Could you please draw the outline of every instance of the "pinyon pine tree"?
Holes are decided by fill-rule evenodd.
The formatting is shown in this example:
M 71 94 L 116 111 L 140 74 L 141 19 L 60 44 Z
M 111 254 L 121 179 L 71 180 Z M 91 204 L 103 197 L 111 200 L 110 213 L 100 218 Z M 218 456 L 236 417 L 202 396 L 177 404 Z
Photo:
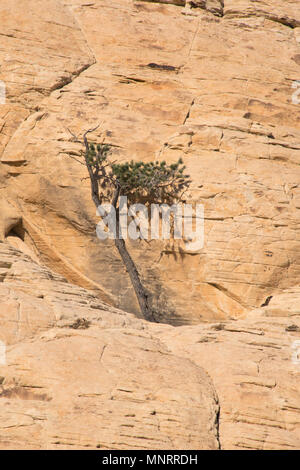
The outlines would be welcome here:
M 139 273 L 135 264 L 127 249 L 124 239 L 119 236 L 119 204 L 120 196 L 126 196 L 129 203 L 141 202 L 146 203 L 168 203 L 181 200 L 182 195 L 190 183 L 189 176 L 184 173 L 185 169 L 182 159 L 169 165 L 164 161 L 145 162 L 139 161 L 133 161 L 122 163 L 111 162 L 109 158 L 111 151 L 111 145 L 104 143 L 95 143 L 88 140 L 87 135 L 97 129 L 97 127 L 85 132 L 81 141 L 70 131 L 73 136 L 75 142 L 80 142 L 84 148 L 80 153 L 82 159 L 78 161 L 84 164 L 88 171 L 90 182 L 92 199 L 97 209 L 105 201 L 109 201 L 116 211 L 116 235 L 114 242 L 129 275 L 139 303 L 142 314 L 146 320 L 156 321 L 150 293 L 142 284 Z M 77 160 L 74 156 L 69 155 Z

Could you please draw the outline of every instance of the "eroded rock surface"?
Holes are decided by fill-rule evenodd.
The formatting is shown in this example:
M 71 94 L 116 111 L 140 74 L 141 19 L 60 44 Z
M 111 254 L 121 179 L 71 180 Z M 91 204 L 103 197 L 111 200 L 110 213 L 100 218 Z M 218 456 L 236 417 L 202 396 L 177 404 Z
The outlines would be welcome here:
M 300 445 L 299 347 L 300 335 L 300 249 L 299 232 L 300 188 L 300 129 L 298 81 L 300 77 L 300 12 L 298 0 L 193 0 L 159 0 L 155 1 L 109 0 L 2 0 L 0 8 L 0 86 L 5 86 L 6 101 L 0 104 L 0 239 L 0 293 L 0 449 L 58 449 L 84 448 L 113 449 L 297 449 Z M 112 144 L 114 159 L 175 160 L 182 156 L 193 181 L 187 200 L 205 204 L 205 246 L 199 253 L 186 253 L 182 244 L 163 242 L 127 242 L 147 287 L 152 290 L 158 303 L 159 321 L 187 326 L 150 324 L 139 319 L 138 306 L 127 275 L 111 242 L 100 242 L 95 236 L 96 217 L 84 168 L 66 155 L 77 156 L 79 149 L 68 130 L 77 134 L 101 122 L 94 136 Z
M 247 317 L 236 321 L 197 326 L 174 328 L 158 335 L 173 353 L 188 358 L 198 365 L 204 367 L 212 379 L 218 395 L 220 404 L 220 444 L 223 449 L 295 449 L 299 449 L 300 441 L 300 397 L 299 388 L 300 364 L 300 287 L 290 289 L 271 299 L 267 306 L 247 312 Z
M 0 334 L 1 346 L 6 345 L 6 356 L 1 347 L 0 381 L 0 449 L 82 449 L 86 448 L 103 449 L 218 449 L 218 399 L 212 383 L 206 372 L 188 359 L 175 356 L 169 352 L 165 345 L 153 336 L 147 324 L 131 315 L 101 303 L 95 294 L 67 283 L 65 279 L 38 265 L 14 249 L 0 242 L 0 260 L 2 280 L 0 284 Z
M 300 128 L 299 106 L 293 102 L 294 84 L 299 78 L 299 1 L 178 1 L 150 2 L 126 0 L 83 2 L 79 0 L 61 0 L 33 1 L 2 0 L 1 5 L 1 78 L 7 85 L 7 103 L 0 106 L 0 130 L 1 156 L 0 197 L 9 202 L 11 209 L 6 215 L 7 224 L 12 226 L 10 236 L 23 229 L 22 239 L 42 262 L 74 283 L 92 289 L 97 286 L 103 301 L 138 314 L 138 306 L 127 275 L 111 242 L 98 242 L 95 233 L 96 219 L 84 168 L 66 155 L 70 152 L 76 155 L 80 147 L 72 142 L 68 128 L 77 134 L 101 122 L 95 137 L 102 138 L 113 145 L 115 159 L 165 159 L 170 163 L 182 155 L 193 180 L 188 200 L 203 203 L 205 210 L 205 246 L 199 253 L 186 253 L 179 245 L 158 241 L 129 243 L 129 248 L 140 269 L 145 284 L 154 294 L 161 314 L 158 320 L 178 324 L 239 317 L 251 308 L 258 307 L 267 297 L 299 284 L 299 196 Z M 16 231 L 11 221 L 19 218 Z
M 146 322 L 101 302 L 95 293 L 73 285 L 5 243 L 0 243 L 1 282 L 0 287 L 0 346 L 6 345 L 5 361 L 1 347 L 0 382 L 0 449 L 207 449 L 298 449 L 300 444 L 300 402 L 299 385 L 300 363 L 300 289 L 290 289 L 268 300 L 267 306 L 247 312 L 246 317 L 238 320 L 177 327 Z

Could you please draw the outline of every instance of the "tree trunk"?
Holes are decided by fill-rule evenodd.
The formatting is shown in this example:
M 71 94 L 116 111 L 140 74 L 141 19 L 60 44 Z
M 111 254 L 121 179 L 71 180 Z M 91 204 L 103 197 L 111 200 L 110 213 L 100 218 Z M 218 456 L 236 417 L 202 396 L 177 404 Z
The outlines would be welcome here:
M 134 262 L 131 257 L 126 247 L 125 242 L 123 239 L 118 238 L 119 232 L 119 223 L 118 210 L 116 210 L 116 237 L 114 241 L 123 262 L 126 268 L 131 280 L 132 285 L 134 289 L 140 306 L 141 312 L 146 320 L 154 322 L 156 321 L 154 317 L 153 312 L 149 300 L 149 295 L 146 290 L 142 284 L 136 267 Z
M 149 299 L 149 295 L 141 282 L 136 266 L 129 253 L 126 247 L 124 240 L 118 238 L 119 234 L 119 212 L 117 206 L 120 190 L 119 188 L 116 188 L 113 198 L 112 205 L 116 211 L 116 237 L 114 241 L 123 262 L 129 275 L 143 316 L 146 320 L 154 322 L 156 321 L 153 314 L 153 311 L 150 305 Z M 93 171 L 88 163 L 86 161 L 91 183 L 91 197 L 97 209 L 100 204 L 98 182 L 94 176 Z

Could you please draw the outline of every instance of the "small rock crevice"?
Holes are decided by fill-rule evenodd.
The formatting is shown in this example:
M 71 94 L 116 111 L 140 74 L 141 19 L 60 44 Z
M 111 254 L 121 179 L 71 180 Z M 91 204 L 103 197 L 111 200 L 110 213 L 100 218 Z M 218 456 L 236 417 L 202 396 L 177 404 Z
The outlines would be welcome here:
M 75 78 L 79 77 L 81 73 L 88 69 L 90 67 L 95 64 L 95 61 L 91 62 L 93 63 L 88 63 L 81 66 L 78 70 L 73 72 L 71 75 L 59 78 L 59 80 L 50 88 L 50 92 L 64 88 L 67 85 L 73 82 Z
M 283 17 L 274 15 L 263 11 L 256 11 L 251 12 L 247 13 L 244 13 L 236 11 L 230 11 L 224 12 L 223 16 L 228 19 L 234 19 L 257 18 L 263 18 L 270 21 L 286 26 L 292 29 L 294 29 L 300 26 L 300 21 L 295 19 L 284 16 Z
M 224 5 L 224 1 L 222 0 L 193 0 L 191 1 L 187 0 L 185 5 L 191 9 L 200 8 L 207 11 L 207 12 L 211 13 L 215 16 L 219 17 L 223 17 Z
M 219 401 L 218 402 L 218 409 L 216 415 L 216 419 L 215 423 L 216 429 L 216 436 L 218 444 L 218 449 L 221 450 L 222 450 L 220 439 L 220 411 L 221 413 Z
M 223 16 L 224 2 L 223 0 L 165 0 L 141 0 L 141 1 L 150 3 L 154 3 L 169 4 L 181 7 L 185 7 L 188 10 L 201 9 L 211 13 L 215 16 L 221 17 Z
M 195 99 L 192 100 L 187 113 L 184 119 L 183 124 L 184 125 L 185 125 L 187 120 L 189 119 L 191 110 L 195 102 Z

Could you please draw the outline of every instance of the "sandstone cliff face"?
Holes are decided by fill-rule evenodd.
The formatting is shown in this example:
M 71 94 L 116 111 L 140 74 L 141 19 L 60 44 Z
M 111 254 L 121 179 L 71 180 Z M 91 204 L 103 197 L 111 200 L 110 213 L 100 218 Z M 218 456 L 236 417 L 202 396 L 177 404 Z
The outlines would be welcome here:
M 298 449 L 300 444 L 299 345 L 300 317 L 300 289 L 290 289 L 272 299 L 266 307 L 248 312 L 247 318 L 234 321 L 178 327 L 149 323 L 105 304 L 91 291 L 75 286 L 6 244 L 0 242 L 0 261 L 2 281 L 0 285 L 0 339 L 6 346 L 6 361 L 0 360 L 0 449 L 185 449 Z
M 297 1 L 181 1 L 147 2 L 124 0 L 82 2 L 78 0 L 49 0 L 46 8 L 43 0 L 14 1 L 2 0 L 1 5 L 1 78 L 7 86 L 7 103 L 0 106 L 1 183 L 2 237 L 17 234 L 41 261 L 73 282 L 85 287 L 96 289 L 104 301 L 138 314 L 138 308 L 127 274 L 110 242 L 99 243 L 95 235 L 96 218 L 90 198 L 85 169 L 66 156 L 66 152 L 78 152 L 78 145 L 72 142 L 67 127 L 77 134 L 98 123 L 102 123 L 95 135 L 114 145 L 115 159 L 165 159 L 170 162 L 182 155 L 193 180 L 189 200 L 203 203 L 205 210 L 205 244 L 203 250 L 195 254 L 184 253 L 177 245 L 154 241 L 129 243 L 129 247 L 147 285 L 154 293 L 162 313 L 159 320 L 176 324 L 238 317 L 249 309 L 261 305 L 267 296 L 299 284 L 299 137 L 299 105 L 292 103 L 293 82 L 299 79 L 300 10 Z
M 0 354 L 6 346 L 5 360 L 0 359 L 0 448 L 199 449 L 297 449 L 300 444 L 299 398 L 300 264 L 299 216 L 300 204 L 300 106 L 297 80 L 300 80 L 300 10 L 298 0 L 193 0 L 136 1 L 132 0 L 2 0 L 0 7 L 0 86 L 6 88 L 6 100 L 0 107 Z M 157 300 L 160 324 L 149 324 L 139 318 L 139 310 L 128 276 L 111 241 L 99 242 L 94 231 L 97 221 L 84 168 L 66 155 L 77 155 L 80 147 L 73 142 L 68 129 L 77 134 L 100 123 L 94 137 L 111 143 L 115 160 L 137 159 L 174 161 L 182 157 L 193 180 L 187 200 L 205 204 L 205 245 L 199 253 L 186 253 L 180 243 L 128 241 L 128 246 L 146 284 Z
M 247 318 L 229 322 L 190 327 L 174 328 L 159 334 L 172 352 L 183 357 L 187 357 L 198 365 L 204 367 L 212 379 L 219 398 L 220 408 L 220 444 L 223 449 L 299 449 L 300 437 L 299 401 L 300 345 L 299 336 L 300 292 L 299 288 L 290 289 L 271 299 L 268 306 L 248 312 Z
M 36 264 L 16 250 L 0 242 L 0 261 L 2 280 L 0 287 L 0 339 L 6 346 L 6 361 L 1 355 L 0 374 L 0 449 L 137 449 L 219 449 L 218 420 L 219 407 L 217 396 L 211 380 L 204 370 L 188 359 L 174 355 L 168 349 L 165 344 L 155 337 L 146 323 L 130 315 L 103 304 L 93 293 L 67 283 L 65 279 Z

